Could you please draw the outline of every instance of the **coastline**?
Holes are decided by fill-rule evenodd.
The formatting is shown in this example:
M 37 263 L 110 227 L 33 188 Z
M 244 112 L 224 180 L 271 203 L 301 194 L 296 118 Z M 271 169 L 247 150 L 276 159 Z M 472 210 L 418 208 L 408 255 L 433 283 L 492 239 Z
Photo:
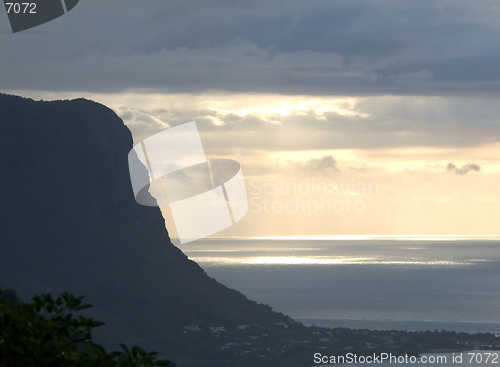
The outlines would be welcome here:
M 293 318 L 307 326 L 313 326 L 335 328 L 340 327 L 354 329 L 384 330 L 428 331 L 441 330 L 460 332 L 475 333 L 491 333 L 500 335 L 500 323 L 487 323 L 456 321 L 442 321 L 398 320 L 378 320 L 356 319 L 332 319 L 310 318 Z

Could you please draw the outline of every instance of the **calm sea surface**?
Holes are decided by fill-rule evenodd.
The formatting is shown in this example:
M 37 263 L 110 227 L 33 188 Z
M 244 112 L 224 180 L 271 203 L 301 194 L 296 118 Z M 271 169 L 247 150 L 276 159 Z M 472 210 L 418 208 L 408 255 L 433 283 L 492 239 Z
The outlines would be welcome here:
M 307 324 L 322 326 L 378 329 L 425 330 L 441 329 L 472 332 L 487 331 L 500 333 L 500 241 L 494 237 L 483 240 L 464 238 L 451 240 L 444 238 L 421 238 L 414 240 L 403 238 L 356 239 L 302 238 L 289 239 L 261 238 L 246 239 L 235 238 L 231 239 L 205 239 L 179 246 L 187 256 L 200 264 L 210 276 L 229 287 L 240 291 L 249 298 L 261 303 L 269 304 L 272 308 Z

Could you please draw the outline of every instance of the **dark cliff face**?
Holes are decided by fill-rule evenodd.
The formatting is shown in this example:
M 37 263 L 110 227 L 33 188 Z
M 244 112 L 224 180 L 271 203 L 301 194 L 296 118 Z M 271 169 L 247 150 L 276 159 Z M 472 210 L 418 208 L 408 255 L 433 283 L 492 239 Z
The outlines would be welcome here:
M 132 146 L 132 136 L 115 112 L 97 103 L 82 99 L 69 101 L 39 102 L 15 96 L 0 94 L 0 287 L 16 289 L 25 301 L 34 293 L 69 291 L 77 295 L 87 295 L 87 301 L 95 306 L 91 313 L 108 324 L 95 334 L 100 341 L 112 347 L 119 342 L 137 344 L 156 349 L 165 356 L 177 358 L 188 355 L 204 340 L 187 340 L 182 328 L 189 324 L 204 326 L 229 326 L 239 324 L 273 324 L 290 321 L 286 316 L 272 312 L 270 308 L 248 300 L 240 293 L 226 288 L 207 276 L 202 269 L 171 244 L 159 208 L 141 206 L 135 202 L 129 177 L 127 155 Z

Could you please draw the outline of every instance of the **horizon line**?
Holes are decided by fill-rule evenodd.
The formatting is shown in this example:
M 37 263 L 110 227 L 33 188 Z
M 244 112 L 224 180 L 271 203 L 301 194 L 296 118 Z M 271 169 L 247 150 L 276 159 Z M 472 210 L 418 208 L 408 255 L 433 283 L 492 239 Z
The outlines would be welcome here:
M 214 240 L 343 240 L 347 241 L 352 240 L 405 240 L 428 241 L 447 241 L 470 240 L 500 240 L 500 235 L 454 235 L 432 234 L 375 234 L 373 235 L 291 235 L 287 236 L 271 235 L 238 235 L 216 236 L 211 236 L 205 237 L 205 239 Z M 178 240 L 179 238 L 175 236 L 170 237 Z

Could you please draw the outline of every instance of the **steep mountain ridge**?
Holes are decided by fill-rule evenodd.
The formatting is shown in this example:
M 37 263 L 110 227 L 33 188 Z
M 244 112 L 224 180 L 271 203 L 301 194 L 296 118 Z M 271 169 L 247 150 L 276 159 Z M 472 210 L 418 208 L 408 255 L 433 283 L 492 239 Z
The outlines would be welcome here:
M 83 99 L 47 102 L 0 94 L 0 175 L 1 179 L 0 202 L 0 286 L 16 289 L 24 300 L 34 293 L 58 293 L 65 290 L 87 297 L 87 301 L 96 307 L 90 313 L 108 324 L 96 334 L 99 341 L 112 347 L 119 342 L 135 343 L 156 349 L 163 355 L 172 358 L 198 358 L 193 351 L 206 341 L 193 342 L 184 328 L 187 324 L 203 327 L 234 326 L 241 324 L 269 325 L 277 329 L 276 323 L 290 323 L 292 319 L 272 311 L 270 307 L 250 301 L 240 293 L 220 285 L 171 243 L 159 208 L 141 206 L 135 202 L 129 178 L 127 155 L 132 146 L 131 133 L 116 114 L 105 106 Z

